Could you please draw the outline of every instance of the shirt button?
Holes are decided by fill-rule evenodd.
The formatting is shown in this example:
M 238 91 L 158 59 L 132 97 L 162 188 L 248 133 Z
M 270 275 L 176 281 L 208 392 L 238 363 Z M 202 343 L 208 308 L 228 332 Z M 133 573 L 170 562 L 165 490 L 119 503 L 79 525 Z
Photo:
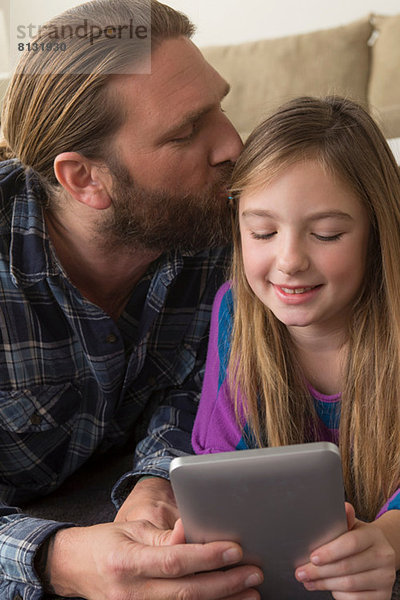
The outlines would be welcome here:
M 116 342 L 117 340 L 117 336 L 115 334 L 111 333 L 112 334 L 107 335 L 106 340 L 106 342 L 112 344 Z
M 32 425 L 36 426 L 40 425 L 43 419 L 43 418 L 40 414 L 36 412 L 31 416 L 30 421 Z M 14 600 L 15 600 L 19 597 L 17 595 Z
M 152 387 L 156 384 L 156 378 L 153 376 L 152 376 L 148 378 L 148 385 Z

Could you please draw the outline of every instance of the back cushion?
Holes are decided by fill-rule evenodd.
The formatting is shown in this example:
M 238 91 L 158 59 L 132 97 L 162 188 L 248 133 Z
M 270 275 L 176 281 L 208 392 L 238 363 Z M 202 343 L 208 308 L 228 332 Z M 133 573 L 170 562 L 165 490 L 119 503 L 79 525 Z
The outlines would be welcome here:
M 381 126 L 386 136 L 390 138 L 400 137 L 400 15 L 393 16 L 374 16 L 373 21 L 376 32 L 375 42 L 372 47 L 372 54 L 369 96 L 371 112 Z
M 333 93 L 350 96 L 367 107 L 367 95 L 369 68 L 369 48 L 367 43 L 371 35 L 372 26 L 368 17 L 348 25 L 310 33 L 227 46 L 202 48 L 203 53 L 208 61 L 224 76 L 231 85 L 232 90 L 224 103 L 225 109 L 244 140 L 259 122 L 282 103 L 294 97 L 305 95 L 325 95 Z

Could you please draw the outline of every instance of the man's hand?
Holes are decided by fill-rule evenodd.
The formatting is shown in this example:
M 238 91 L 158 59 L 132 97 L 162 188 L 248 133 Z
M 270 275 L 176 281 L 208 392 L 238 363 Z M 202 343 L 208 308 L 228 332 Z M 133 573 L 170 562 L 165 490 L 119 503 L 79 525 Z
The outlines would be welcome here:
M 182 521 L 178 520 L 173 531 L 160 530 L 147 521 L 102 524 L 84 528 L 71 528 L 58 531 L 50 543 L 47 560 L 46 577 L 55 593 L 69 597 L 79 596 L 88 600 L 215 600 L 219 599 L 240 600 L 259 599 L 259 594 L 253 588 L 262 582 L 262 574 L 258 568 L 250 566 L 241 566 L 222 571 L 217 570 L 239 562 L 243 553 L 237 544 L 230 542 L 215 542 L 207 544 L 184 544 Z
M 175 523 L 179 516 L 174 496 L 170 482 L 165 479 L 156 477 L 150 477 L 142 480 L 138 482 L 119 510 L 114 522 L 124 522 L 140 520 L 147 520 L 157 527 L 166 530 L 174 528 Z

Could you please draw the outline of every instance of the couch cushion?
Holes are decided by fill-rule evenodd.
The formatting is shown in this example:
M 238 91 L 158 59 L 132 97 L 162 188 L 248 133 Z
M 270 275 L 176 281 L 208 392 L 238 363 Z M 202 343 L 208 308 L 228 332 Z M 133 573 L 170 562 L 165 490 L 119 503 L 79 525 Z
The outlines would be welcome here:
M 4 78 L 0 76 L 0 108 L 1 110 L 1 106 L 7 87 L 10 79 Z
M 392 152 L 395 158 L 398 165 L 400 165 L 400 137 L 396 138 L 392 138 L 387 140 L 387 141 Z
M 369 48 L 367 43 L 373 30 L 368 17 L 348 25 L 310 33 L 227 46 L 202 48 L 206 59 L 231 83 L 232 89 L 223 106 L 244 139 L 258 122 L 282 103 L 296 96 L 307 95 L 345 94 L 367 106 L 367 93 L 369 70 Z
M 372 56 L 369 92 L 370 110 L 380 124 L 387 137 L 400 137 L 400 15 L 390 16 L 373 16 L 373 25 L 377 33 L 372 49 Z

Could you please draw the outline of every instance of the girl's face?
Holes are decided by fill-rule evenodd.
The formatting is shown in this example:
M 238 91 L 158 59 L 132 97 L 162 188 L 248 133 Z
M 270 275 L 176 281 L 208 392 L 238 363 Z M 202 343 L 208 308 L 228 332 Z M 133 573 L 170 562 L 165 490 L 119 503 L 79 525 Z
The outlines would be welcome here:
M 345 331 L 347 319 L 364 277 L 369 233 L 369 222 L 366 210 L 352 190 L 343 182 L 329 173 L 315 160 L 296 162 L 270 183 L 256 191 L 243 191 L 239 204 L 239 218 L 244 267 L 248 282 L 255 294 L 293 334 L 300 333 L 299 327 L 318 334 Z

